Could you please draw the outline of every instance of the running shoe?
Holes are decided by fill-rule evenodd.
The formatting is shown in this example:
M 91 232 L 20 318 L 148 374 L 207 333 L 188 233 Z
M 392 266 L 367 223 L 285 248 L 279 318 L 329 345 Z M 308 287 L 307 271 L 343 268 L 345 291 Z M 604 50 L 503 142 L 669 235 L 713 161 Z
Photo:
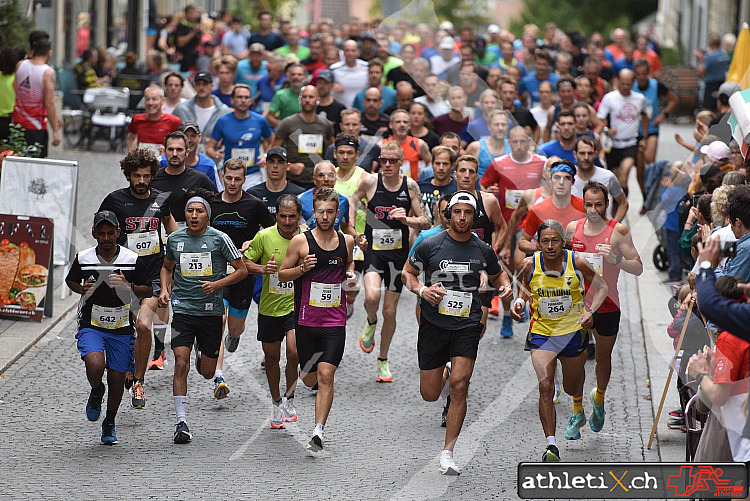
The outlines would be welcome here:
M 360 346 L 362 350 L 366 353 L 372 352 L 375 346 L 375 341 L 374 339 L 377 322 L 374 324 L 370 324 L 368 319 L 366 320 L 366 324 L 360 336 L 359 341 Z
M 287 398 L 282 406 L 283 415 L 283 420 L 286 422 L 295 422 L 298 420 L 298 416 L 297 411 L 292 399 Z
M 448 396 L 446 400 L 446 403 L 444 407 L 442 412 L 441 423 L 441 427 L 445 427 L 448 425 L 446 424 L 447 416 L 450 404 L 450 396 Z
M 501 329 L 500 333 L 501 333 L 502 338 L 511 338 L 513 335 L 513 319 L 509 316 L 503 316 Z
M 229 388 L 225 382 L 223 376 L 219 376 L 214 379 L 215 387 L 214 395 L 216 399 L 222 399 L 227 397 L 230 392 Z
M 559 398 L 562 392 L 562 390 L 561 383 L 557 382 L 558 381 L 553 381 L 555 392 L 553 398 L 553 404 L 559 404 Z
M 388 362 L 387 360 L 378 360 L 377 363 L 378 375 L 376 381 L 379 382 L 393 382 L 393 377 L 389 369 Z
M 132 399 L 131 404 L 133 408 L 139 409 L 143 409 L 146 405 L 146 401 L 143 386 L 141 381 L 135 381 L 130 391 Z
M 351 316 L 353 315 L 354 311 L 354 302 L 349 302 L 347 299 L 346 303 L 347 313 L 347 319 L 352 317 Z
M 125 378 L 124 385 L 125 389 L 129 390 L 132 386 L 134 380 L 134 376 L 132 372 L 130 371 L 129 371 L 125 373 Z
M 174 444 L 186 444 L 191 442 L 192 436 L 187 425 L 185 421 L 181 421 L 176 425 L 176 429 L 174 435 Z
M 113 445 L 118 443 L 115 433 L 115 424 L 103 422 L 102 427 L 101 445 Z
M 683 416 L 682 409 L 676 409 L 674 410 L 669 412 L 669 416 L 673 417 L 674 418 L 682 417 Z
M 240 336 L 236 337 L 231 336 L 227 331 L 224 340 L 224 347 L 228 352 L 233 353 L 236 351 L 240 341 Z
M 586 420 L 584 412 L 580 412 L 575 414 L 571 414 L 565 433 L 565 439 L 570 440 L 576 440 L 581 438 L 580 428 L 584 427 Z
M 272 414 L 270 422 L 271 429 L 283 429 L 285 428 L 283 411 L 280 405 L 273 404 L 272 407 Z
M 491 301 L 491 306 L 488 311 L 489 314 L 495 316 L 495 317 L 499 316 L 500 311 L 499 306 L 499 296 L 494 296 Z
M 101 406 L 105 391 L 105 385 L 102 383 L 100 395 L 96 395 L 93 388 L 91 391 L 86 405 L 86 415 L 88 420 L 92 421 L 96 421 L 99 419 L 101 411 Z
M 165 363 L 165 356 L 163 350 L 155 351 L 153 357 L 148 366 L 148 370 L 163 370 Z
M 594 402 L 594 398 L 596 390 L 596 388 L 593 388 L 590 394 L 590 400 L 593 407 L 593 411 L 589 418 L 589 422 L 591 430 L 595 432 L 599 432 L 603 428 L 605 417 L 604 405 L 598 405 Z
M 441 474 L 451 476 L 455 476 L 460 475 L 460 469 L 456 465 L 453 459 L 453 451 L 443 450 L 440 456 L 440 463 L 439 470 Z
M 195 367 L 198 373 L 202 375 L 201 370 L 201 353 L 196 346 L 195 353 Z
M 323 430 L 314 429 L 313 434 L 307 446 L 307 450 L 314 452 L 318 452 L 324 449 L 323 435 Z
M 263 357 L 260 363 L 260 366 L 261 370 L 265 370 L 265 357 Z
M 542 457 L 542 462 L 560 462 L 560 456 L 559 449 L 554 445 L 547 445 L 545 452 Z

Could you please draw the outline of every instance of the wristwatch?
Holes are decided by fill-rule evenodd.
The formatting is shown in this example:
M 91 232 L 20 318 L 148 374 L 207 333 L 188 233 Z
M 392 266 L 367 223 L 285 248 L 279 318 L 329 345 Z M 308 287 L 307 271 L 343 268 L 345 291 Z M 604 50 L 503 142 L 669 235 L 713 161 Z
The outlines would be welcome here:
M 704 260 L 700 262 L 700 268 L 702 269 L 709 270 L 713 268 L 712 262 L 708 260 Z
M 704 372 L 700 372 L 696 377 L 695 380 L 700 387 L 701 382 L 704 377 L 708 376 L 708 374 Z

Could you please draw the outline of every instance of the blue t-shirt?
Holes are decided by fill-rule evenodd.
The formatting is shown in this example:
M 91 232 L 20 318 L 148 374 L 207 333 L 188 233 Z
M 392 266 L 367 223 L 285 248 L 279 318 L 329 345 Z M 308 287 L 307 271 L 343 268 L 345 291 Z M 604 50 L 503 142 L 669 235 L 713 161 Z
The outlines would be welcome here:
M 266 61 L 262 61 L 259 69 L 255 70 L 251 68 L 249 59 L 244 59 L 238 63 L 236 74 L 234 78 L 234 82 L 247 84 L 250 88 L 251 92 L 251 97 L 256 95 L 258 86 L 258 82 L 262 77 L 268 73 L 266 66 Z
M 619 75 L 619 72 L 624 69 L 633 70 L 633 61 L 629 62 L 624 58 L 620 58 L 622 59 L 615 60 L 612 66 L 612 71 L 615 76 Z
M 519 92 L 522 96 L 526 91 L 530 94 L 532 103 L 531 101 L 529 108 L 537 105 L 540 101 L 539 92 L 538 92 L 540 84 L 545 80 L 538 80 L 536 74 L 531 74 L 521 79 L 519 86 Z M 555 90 L 560 77 L 554 73 L 550 73 L 546 80 L 549 81 Z
M 313 212 L 313 193 L 314 187 L 298 195 L 298 197 L 302 204 L 302 216 L 306 225 L 311 229 L 315 228 L 316 222 Z M 347 198 L 339 193 L 339 214 L 334 223 L 334 230 L 338 231 L 340 227 L 341 221 L 349 221 L 349 203 Z
M 418 235 L 413 246 L 411 248 L 408 254 L 409 258 L 413 255 L 419 245 L 422 241 L 443 231 L 442 226 L 438 225 L 426 230 L 421 231 Z
M 260 43 L 264 45 L 266 51 L 272 52 L 281 47 L 285 45 L 283 38 L 278 34 L 273 31 L 266 35 L 260 35 L 259 33 L 255 33 L 251 35 L 249 41 L 249 45 L 252 45 L 254 43 Z
M 383 103 L 380 109 L 381 113 L 391 105 L 397 102 L 395 90 L 387 86 L 383 86 L 381 90 L 381 96 Z M 367 89 L 367 88 L 357 93 L 353 102 L 352 108 L 356 108 L 363 112 L 365 111 L 364 102 L 364 95 Z
M 211 94 L 217 97 L 223 103 L 230 108 L 234 108 L 231 102 L 231 93 L 227 94 L 222 94 L 218 88 L 211 90 Z
M 551 156 L 557 156 L 562 159 L 571 161 L 574 165 L 578 165 L 574 154 L 575 146 L 569 150 L 564 150 L 558 140 L 553 140 L 543 144 L 539 148 L 539 153 L 548 158 Z M 594 164 L 599 167 L 603 167 L 598 157 L 596 157 Z
M 215 162 L 202 153 L 198 152 L 198 161 L 196 165 L 192 166 L 186 165 L 186 167 L 192 168 L 208 176 L 214 186 L 218 189 L 218 183 Z M 160 167 L 167 167 L 168 163 L 166 158 L 163 154 L 160 158 Z
M 286 80 L 285 76 L 283 75 L 276 81 L 275 85 L 271 86 L 270 80 L 267 74 L 258 79 L 257 88 L 260 93 L 260 101 L 269 103 L 271 102 L 276 91 L 282 88 L 283 85 Z
M 706 72 L 703 78 L 705 82 L 722 82 L 724 81 L 731 62 L 729 55 L 726 50 L 722 48 L 718 50 L 712 51 L 705 55 L 703 66 Z
M 251 111 L 248 117 L 244 119 L 237 119 L 234 113 L 227 114 L 218 119 L 211 134 L 212 139 L 217 141 L 222 140 L 225 148 L 225 161 L 233 157 L 233 150 L 238 149 L 244 149 L 249 151 L 238 152 L 234 155 L 245 159 L 248 164 L 248 175 L 259 170 L 257 163 L 260 152 L 261 140 L 269 138 L 272 134 L 272 130 L 267 120 L 261 115 Z
M 480 113 L 479 117 L 469 122 L 460 136 L 461 139 L 469 143 L 491 135 L 488 126 L 484 118 Z

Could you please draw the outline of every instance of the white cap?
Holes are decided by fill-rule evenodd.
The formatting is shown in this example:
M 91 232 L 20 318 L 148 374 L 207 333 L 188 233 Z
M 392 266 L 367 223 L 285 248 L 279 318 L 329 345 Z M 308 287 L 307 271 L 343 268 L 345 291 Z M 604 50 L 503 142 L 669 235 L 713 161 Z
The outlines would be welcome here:
M 722 160 L 728 160 L 730 156 L 730 149 L 727 144 L 722 141 L 718 140 L 714 141 L 707 145 L 703 145 L 700 149 L 701 153 L 706 155 L 712 162 L 718 162 Z
M 496 24 L 490 24 L 487 28 L 486 32 L 488 33 L 486 34 L 496 34 L 500 33 L 500 27 Z
M 457 191 L 451 198 L 448 204 L 449 211 L 455 204 L 464 203 L 469 205 L 473 207 L 476 212 L 477 206 L 476 198 L 470 192 L 466 191 Z
M 453 23 L 447 20 L 440 23 L 440 27 L 444 30 L 449 31 L 453 31 L 454 27 Z
M 444 37 L 441 41 L 439 45 L 439 49 L 443 50 L 444 49 L 448 49 L 453 50 L 455 46 L 455 43 L 452 37 Z

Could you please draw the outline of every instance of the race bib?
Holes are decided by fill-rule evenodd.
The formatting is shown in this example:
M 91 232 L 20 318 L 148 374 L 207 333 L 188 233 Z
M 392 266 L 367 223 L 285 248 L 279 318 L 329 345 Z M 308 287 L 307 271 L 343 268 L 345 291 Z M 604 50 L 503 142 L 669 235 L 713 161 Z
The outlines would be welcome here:
M 353 250 L 353 257 L 354 261 L 364 261 L 364 252 L 356 245 L 354 245 Z
M 147 256 L 157 254 L 160 252 L 160 245 L 158 232 L 154 230 L 149 232 L 132 233 L 127 235 L 127 247 L 138 254 L 138 256 Z
M 284 295 L 294 295 L 294 285 L 293 281 L 284 282 L 280 282 L 277 273 L 276 273 L 269 276 L 269 293 L 273 294 Z
M 506 189 L 505 194 L 505 207 L 508 209 L 512 209 L 514 210 L 518 208 L 519 204 L 525 190 L 516 190 Z
M 327 284 L 315 282 L 312 282 L 310 288 L 309 305 L 318 307 L 329 308 L 337 307 L 341 305 L 341 284 Z
M 154 143 L 145 143 L 141 142 L 138 146 L 140 148 L 146 149 L 152 152 L 158 159 L 161 155 L 160 149 L 162 145 Z
M 603 275 L 603 257 L 601 254 L 595 253 L 580 252 L 579 254 L 587 260 L 591 265 L 594 270 L 601 276 Z
M 467 318 L 465 317 L 469 317 L 472 301 L 472 294 L 468 292 L 454 291 L 448 289 L 446 294 L 438 305 L 438 312 L 443 315 Z
M 113 330 L 129 326 L 130 324 L 130 304 L 117 307 L 105 307 L 97 305 L 92 305 L 91 320 L 91 325 L 109 330 Z
M 396 250 L 402 248 L 402 233 L 400 229 L 373 229 L 373 250 Z
M 180 257 L 181 276 L 185 277 L 205 277 L 213 275 L 211 257 L 211 252 L 205 252 L 203 253 L 182 253 Z
M 542 318 L 550 320 L 559 319 L 565 317 L 572 309 L 573 305 L 571 296 L 561 296 L 559 297 L 543 297 L 539 298 L 539 310 Z
M 319 134 L 299 134 L 297 141 L 298 147 L 298 153 L 303 154 L 322 154 L 324 142 L 323 135 Z
M 232 158 L 237 158 L 241 160 L 248 167 L 253 167 L 255 163 L 255 148 L 232 148 Z

